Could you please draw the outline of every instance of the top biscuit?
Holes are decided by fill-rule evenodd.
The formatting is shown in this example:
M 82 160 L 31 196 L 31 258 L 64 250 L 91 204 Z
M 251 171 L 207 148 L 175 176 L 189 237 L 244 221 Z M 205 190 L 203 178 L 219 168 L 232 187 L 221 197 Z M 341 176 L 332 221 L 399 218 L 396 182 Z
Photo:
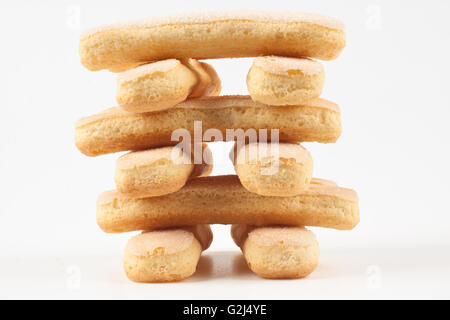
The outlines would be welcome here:
M 219 12 L 204 14 L 190 14 L 151 18 L 108 25 L 85 31 L 81 37 L 79 49 L 82 64 L 90 70 L 119 69 L 145 62 L 174 58 L 193 58 L 200 59 L 242 57 L 272 55 L 315 58 L 325 60 L 331 60 L 337 58 L 345 45 L 345 33 L 343 24 L 338 20 L 320 15 L 300 13 L 254 12 Z

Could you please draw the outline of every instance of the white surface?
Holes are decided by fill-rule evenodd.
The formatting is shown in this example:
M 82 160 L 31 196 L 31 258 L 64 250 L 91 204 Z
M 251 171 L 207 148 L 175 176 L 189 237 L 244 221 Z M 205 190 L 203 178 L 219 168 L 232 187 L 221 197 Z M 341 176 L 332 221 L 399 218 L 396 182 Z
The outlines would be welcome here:
M 0 275 L 0 282 L 4 290 L 0 290 L 0 298 L 89 299 L 450 299 L 450 257 L 441 253 L 449 251 L 450 247 L 430 248 L 409 249 L 336 249 L 323 251 L 319 266 L 308 278 L 297 280 L 262 280 L 249 271 L 239 250 L 207 252 L 202 256 L 196 273 L 190 278 L 182 282 L 159 284 L 143 284 L 129 283 L 121 269 L 121 256 L 65 256 L 39 257 L 31 260 L 29 256 L 6 261 L 0 260 L 6 271 Z
M 448 284 L 450 236 L 449 181 L 450 94 L 448 76 L 450 72 L 449 1 L 317 1 L 294 2 L 290 0 L 266 1 L 165 1 L 159 2 L 125 1 L 0 1 L 0 26 L 2 30 L 1 71 L 2 104 L 0 122 L 0 195 L 0 296 L 71 297 L 65 289 L 65 266 L 80 266 L 83 275 L 82 286 L 72 297 L 90 297 L 127 294 L 134 297 L 148 298 L 179 290 L 185 298 L 209 293 L 209 297 L 231 297 L 243 279 L 248 291 L 265 298 L 289 296 L 294 292 L 300 297 L 329 297 L 341 292 L 347 297 L 408 297 L 446 293 L 435 289 Z M 289 282 L 267 282 L 246 275 L 235 277 L 225 268 L 220 278 L 165 286 L 138 286 L 125 280 L 121 268 L 121 253 L 130 234 L 104 235 L 95 224 L 95 200 L 100 192 L 113 188 L 114 155 L 92 158 L 82 156 L 73 144 L 73 124 L 80 117 L 92 114 L 115 104 L 115 75 L 105 72 L 90 73 L 81 66 L 77 52 L 80 30 L 116 21 L 179 12 L 224 9 L 250 9 L 304 11 L 331 15 L 345 21 L 348 45 L 339 59 L 325 63 L 326 81 L 323 97 L 338 103 L 342 109 L 344 132 L 337 144 L 304 144 L 313 154 L 316 176 L 333 180 L 344 186 L 356 189 L 360 195 L 361 223 L 354 231 L 345 232 L 315 228 L 323 253 L 321 267 L 310 280 Z M 253 59 L 210 60 L 222 78 L 223 94 L 246 94 L 245 77 Z M 210 253 L 236 250 L 229 236 L 227 227 L 214 226 L 215 239 Z M 383 286 L 378 292 L 365 289 L 366 269 L 368 265 L 379 265 L 383 271 Z M 214 174 L 233 173 L 224 144 L 213 145 L 215 160 Z M 422 248 L 418 253 L 396 249 L 401 247 Z M 213 261 L 218 267 L 230 257 Z M 271 290 L 272 286 L 282 286 L 283 290 Z

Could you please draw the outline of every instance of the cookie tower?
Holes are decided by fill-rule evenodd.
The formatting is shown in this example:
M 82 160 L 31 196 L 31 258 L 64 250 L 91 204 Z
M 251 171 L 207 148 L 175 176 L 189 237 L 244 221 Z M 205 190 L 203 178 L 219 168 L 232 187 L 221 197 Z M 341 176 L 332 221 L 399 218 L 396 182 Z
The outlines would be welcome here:
M 311 273 L 318 264 L 319 251 L 317 239 L 305 226 L 314 226 L 344 230 L 353 229 L 359 222 L 358 198 L 354 190 L 339 187 L 335 182 L 312 178 L 313 164 L 311 154 L 298 143 L 310 141 L 333 144 L 341 134 L 340 110 L 336 104 L 320 98 L 325 77 L 322 65 L 313 59 L 328 60 L 337 58 L 345 45 L 345 33 L 341 22 L 324 16 L 305 14 L 254 12 L 227 12 L 223 13 L 171 16 L 105 26 L 87 31 L 82 35 L 79 50 L 82 64 L 91 71 L 106 69 L 119 73 L 117 83 L 117 101 L 119 105 L 78 121 L 75 130 L 75 142 L 80 151 L 88 157 L 123 151 L 131 151 L 117 159 L 115 175 L 116 190 L 100 194 L 97 204 L 97 224 L 107 233 L 144 231 L 130 240 L 125 248 L 124 270 L 131 280 L 141 282 L 160 282 L 181 280 L 193 275 L 202 252 L 208 248 L 212 240 L 211 224 L 231 224 L 231 235 L 242 251 L 250 269 L 264 278 L 301 278 Z M 220 96 L 221 82 L 214 68 L 197 59 L 231 58 L 256 57 L 247 77 L 248 96 Z M 212 156 L 205 142 L 236 141 L 230 157 L 237 175 L 211 176 Z

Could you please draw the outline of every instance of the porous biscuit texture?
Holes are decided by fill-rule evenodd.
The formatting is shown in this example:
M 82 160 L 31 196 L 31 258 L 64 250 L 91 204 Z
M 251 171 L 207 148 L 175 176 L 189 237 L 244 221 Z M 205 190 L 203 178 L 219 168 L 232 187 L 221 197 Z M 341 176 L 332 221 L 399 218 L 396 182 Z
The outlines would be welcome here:
M 237 176 L 215 176 L 198 178 L 189 180 L 185 186 L 177 192 L 162 196 L 139 199 L 127 197 L 115 191 L 108 191 L 99 196 L 97 204 L 97 223 L 103 231 L 110 233 L 116 233 L 140 230 L 149 230 L 183 225 L 208 224 L 250 224 L 258 226 L 277 225 L 306 226 L 317 226 L 345 230 L 353 229 L 359 223 L 359 210 L 357 193 L 353 190 L 339 187 L 330 183 L 312 180 L 309 188 L 299 195 L 288 197 L 268 197 L 249 192 L 241 185 Z
M 294 196 L 301 193 L 308 188 L 312 178 L 313 168 L 313 161 L 311 155 L 305 148 L 298 144 L 284 143 L 250 143 L 238 149 L 237 154 L 234 160 L 234 167 L 241 183 L 247 190 L 265 196 L 278 196 L 285 197 Z
M 144 65 L 124 72 L 119 75 L 117 82 L 117 91 L 116 98 L 119 105 L 125 110 L 131 112 L 146 112 L 162 110 L 169 108 L 185 100 L 190 94 L 197 82 L 197 77 L 192 71 L 177 60 L 173 59 Z
M 284 105 L 296 105 L 308 102 L 310 100 L 319 97 L 322 92 L 325 78 L 325 73 L 322 65 L 318 62 L 308 59 L 301 59 L 281 57 L 262 57 L 256 58 L 247 76 L 247 85 L 249 93 L 253 100 L 264 104 L 281 106 Z
M 116 163 L 115 178 L 116 187 L 118 191 L 131 197 L 139 198 L 155 196 L 159 196 L 175 192 L 184 186 L 187 180 L 193 177 L 209 175 L 212 170 L 212 154 L 206 144 L 203 144 L 199 151 L 202 157 L 196 165 L 194 157 L 186 153 L 188 152 L 176 146 L 159 148 L 142 151 L 132 152 L 119 157 Z
M 118 77 L 116 99 L 121 108 L 130 112 L 150 112 L 167 109 L 189 98 L 205 96 L 214 96 L 220 94 L 221 84 L 220 80 L 213 67 L 205 63 L 202 63 L 194 59 L 185 59 L 182 64 L 179 60 L 173 59 L 169 59 L 139 66 L 121 73 Z
M 208 248 L 212 240 L 212 233 L 209 225 L 198 225 L 195 226 L 145 232 L 130 239 L 125 249 L 124 260 L 124 269 L 128 278 L 133 281 L 138 282 L 166 282 L 179 281 L 185 279 L 190 276 L 195 272 L 201 253 Z
M 273 279 L 289 279 L 304 278 L 314 271 L 318 264 L 319 258 L 319 246 L 315 236 L 312 232 L 303 227 L 285 227 L 281 226 L 257 227 L 246 225 L 232 225 L 231 232 L 234 241 L 241 249 L 250 269 L 258 275 L 264 278 Z
M 83 65 L 89 70 L 116 69 L 135 63 L 162 60 L 170 58 L 194 58 L 199 59 L 262 56 L 267 55 L 306 57 L 328 60 L 337 58 L 345 45 L 345 31 L 342 23 L 330 17 L 301 13 L 251 12 L 223 12 L 219 13 L 197 14 L 146 19 L 95 28 L 83 33 L 79 45 L 79 54 Z
M 341 134 L 341 123 L 339 107 L 335 104 L 323 99 L 315 99 L 303 105 L 293 106 L 270 106 L 254 102 L 249 96 L 222 96 L 218 97 L 206 97 L 195 99 L 190 99 L 166 110 L 139 114 L 127 112 L 119 108 L 112 108 L 93 116 L 81 119 L 77 122 L 75 130 L 75 143 L 79 150 L 86 155 L 93 156 L 129 150 L 139 150 L 178 144 L 178 139 L 172 140 L 172 133 L 178 129 L 186 129 L 190 136 L 194 138 L 194 121 L 200 123 L 204 134 L 209 128 L 221 133 L 222 137 L 215 136 L 202 141 L 236 140 L 235 135 L 227 134 L 227 131 L 240 129 L 247 134 L 253 133 L 258 134 L 260 129 L 265 129 L 269 140 L 272 136 L 271 129 L 279 129 L 279 141 L 292 142 L 314 141 L 325 143 L 335 142 Z

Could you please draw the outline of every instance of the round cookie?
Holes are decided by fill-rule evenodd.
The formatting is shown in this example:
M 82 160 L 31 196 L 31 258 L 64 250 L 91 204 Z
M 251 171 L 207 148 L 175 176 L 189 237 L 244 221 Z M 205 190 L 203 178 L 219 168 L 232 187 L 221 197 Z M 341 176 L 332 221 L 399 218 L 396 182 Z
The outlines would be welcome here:
M 138 198 L 159 196 L 175 192 L 182 188 L 189 178 L 209 175 L 212 170 L 212 155 L 210 150 L 205 143 L 199 150 L 201 154 L 200 163 L 195 163 L 196 158 L 188 154 L 180 148 L 176 146 L 159 148 L 142 151 L 131 152 L 120 157 L 116 162 L 115 179 L 116 187 L 118 191 L 131 197 Z
M 260 57 L 256 58 L 247 76 L 247 85 L 249 93 L 253 100 L 264 104 L 281 106 L 282 105 L 298 105 L 319 97 L 322 92 L 325 78 L 325 73 L 323 67 L 319 62 L 303 58 L 299 59 L 295 58 L 281 57 Z
M 133 281 L 138 282 L 164 282 L 179 281 L 185 279 L 190 276 L 195 272 L 201 253 L 209 247 L 213 236 L 209 225 L 199 225 L 197 226 L 171 229 L 145 232 L 134 237 L 129 240 L 125 249 L 124 260 L 124 269 L 128 278 Z
M 305 148 L 298 144 L 284 143 L 250 143 L 238 149 L 234 160 L 234 166 L 239 179 L 244 187 L 249 191 L 265 196 L 275 196 L 286 197 L 298 195 L 309 187 L 312 178 L 313 168 L 313 161 L 311 155 Z
M 303 227 L 262 227 L 258 228 L 246 225 L 232 225 L 231 232 L 234 242 L 241 248 L 248 265 L 250 269 L 258 275 L 264 278 L 275 279 L 289 279 L 304 278 L 314 271 L 318 264 L 319 256 L 319 246 L 314 233 Z

